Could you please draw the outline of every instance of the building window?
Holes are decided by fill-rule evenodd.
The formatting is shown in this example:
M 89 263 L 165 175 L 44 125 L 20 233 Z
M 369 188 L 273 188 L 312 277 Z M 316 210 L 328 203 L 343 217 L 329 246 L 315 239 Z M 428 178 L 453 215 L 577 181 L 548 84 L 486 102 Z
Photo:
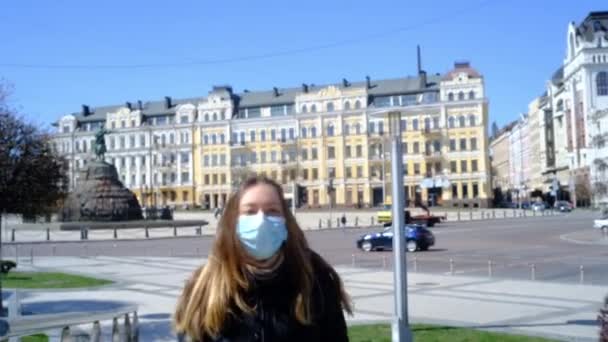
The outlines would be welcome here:
M 361 158 L 362 156 L 362 147 L 361 145 L 357 145 L 356 148 L 356 157 Z
M 225 135 L 226 134 L 222 133 L 220 135 L 220 144 L 224 144 L 225 142 Z M 185 136 L 185 143 L 188 143 L 188 133 L 185 133 L 184 138 Z
M 264 130 L 263 129 L 260 133 L 260 140 L 262 141 L 266 141 L 266 131 Z
M 203 163 L 204 166 L 209 166 L 209 156 L 207 155 L 205 155 L 203 159 L 204 162 Z
M 332 179 L 336 177 L 336 171 L 335 167 L 331 167 L 329 168 L 328 169 L 328 178 Z
M 349 101 L 345 101 L 344 106 L 344 110 L 350 110 L 351 108 L 350 103 Z
M 470 100 L 476 99 L 475 98 L 475 92 L 472 90 L 470 91 L 468 96 Z
M 253 131 L 250 131 L 250 142 L 255 142 L 255 135 L 256 137 L 255 131 L 251 130 Z
M 349 124 L 345 124 L 343 128 L 343 135 L 345 135 L 345 136 L 350 134 L 350 126 Z
M 125 149 L 125 137 L 123 136 L 122 135 L 119 139 L 120 145 L 120 149 Z
M 271 129 L 270 133 L 270 137 L 271 141 L 274 141 L 272 142 L 276 141 L 276 131 L 275 129 Z
M 334 136 L 334 125 L 331 123 L 329 123 L 327 127 L 327 135 L 330 136 Z
M 420 175 L 420 164 L 418 163 L 414 163 L 414 175 Z
M 304 169 L 302 172 L 302 177 L 304 180 L 308 180 L 309 178 L 308 169 Z
M 372 134 L 375 133 L 375 123 L 373 122 L 369 122 L 368 127 L 368 133 Z
M 281 131 L 281 141 L 284 142 L 286 141 L 287 137 L 287 130 L 284 128 L 282 128 Z
M 357 166 L 357 178 L 362 178 L 363 176 L 363 167 L 361 166 Z
M 317 131 L 316 133 L 316 128 L 314 125 L 313 128 L 312 126 L 310 130 L 311 132 L 311 137 L 314 137 L 312 138 L 316 137 L 317 133 L 316 135 Z
M 212 134 L 211 137 L 211 144 L 215 145 L 217 142 L 217 138 L 215 134 Z
M 448 101 L 453 101 L 454 99 L 454 95 L 451 91 L 449 94 L 448 92 Z
M 312 180 L 317 180 L 318 178 L 318 170 L 317 168 L 313 168 L 312 171 Z
M 348 146 L 345 146 L 345 157 L 347 158 L 351 158 L 352 154 L 351 146 L 350 145 L 346 145 Z
M 266 163 L 266 153 L 267 152 L 263 151 L 261 152 L 260 153 L 260 162 L 262 163 Z
M 472 126 L 476 126 L 476 119 L 475 115 L 471 114 L 469 117 L 469 125 Z
M 432 128 L 434 129 L 438 129 L 440 128 L 439 121 L 439 117 L 434 117 L 432 118 L 433 122 Z
M 334 110 L 334 106 L 333 102 L 329 102 L 328 104 L 327 102 L 326 109 L 327 107 L 327 112 L 333 112 Z
M 456 151 L 456 140 L 454 139 L 450 139 L 450 148 L 449 146 L 450 152 Z
M 452 116 L 450 116 L 448 120 L 448 128 L 455 128 L 455 118 Z
M 378 133 L 381 135 L 385 134 L 384 133 L 384 123 L 385 122 L 382 121 L 378 122 Z
M 457 184 L 452 184 L 452 196 L 453 198 L 457 198 L 458 196 L 458 188 Z
M 476 160 L 472 160 L 471 163 L 471 172 L 477 172 L 478 170 L 478 161 Z
M 308 111 L 307 105 L 305 103 L 303 106 L 302 104 L 301 111 L 303 113 L 307 113 Z
M 407 142 L 403 142 L 402 147 L 402 151 L 403 155 L 406 155 L 408 152 L 408 144 Z
M 333 146 L 328 146 L 327 153 L 328 151 L 328 159 L 332 160 L 335 159 L 335 147 Z
M 464 92 L 460 91 L 458 94 L 458 100 L 462 101 L 463 100 L 465 99 Z
M 307 131 L 306 127 L 302 127 L 301 130 L 301 134 L 302 138 L 306 138 L 307 136 Z
M 460 150 L 462 151 L 466 151 L 466 140 L 465 138 L 461 138 L 460 141 Z
M 412 120 L 412 129 L 415 131 L 419 130 L 419 120 L 416 118 Z
M 357 135 L 361 134 L 361 125 L 360 123 L 356 123 L 355 126 L 355 132 Z
M 310 109 L 311 113 L 316 113 L 317 111 L 316 105 L 314 104 L 312 104 Z
M 361 104 L 360 100 L 356 100 L 355 103 L 354 107 L 355 109 L 359 109 L 361 108 Z
M 477 139 L 475 138 L 471 138 L 470 141 L 470 150 L 475 151 L 477 150 Z
M 271 116 L 283 116 L 284 114 L 284 106 L 282 105 L 278 105 L 280 106 L 271 106 L 270 111 L 271 109 Z
M 204 135 L 203 140 L 203 142 L 206 146 L 209 142 L 209 139 L 208 135 Z
M 431 151 L 431 142 L 427 141 L 426 143 L 425 141 L 425 155 L 430 155 Z
M 608 94 L 608 72 L 604 71 L 597 73 L 596 79 L 597 95 L 600 96 L 607 96 Z
M 142 134 L 140 136 L 140 147 L 145 147 L 146 143 L 145 140 L 145 136 L 146 135 Z
M 460 165 L 460 170 L 461 168 L 460 172 L 462 173 L 466 173 L 468 172 L 467 167 L 467 161 L 465 160 L 461 160 Z
M 420 153 L 419 148 L 419 142 L 414 142 L 413 147 L 413 152 L 414 154 L 418 154 Z
M 440 152 L 441 150 L 441 142 L 439 140 L 435 140 L 434 142 L 433 140 L 433 151 L 436 152 Z
M 400 122 L 400 129 L 403 131 L 407 131 L 407 121 L 406 119 L 402 119 Z
M 271 162 L 276 162 L 277 160 L 277 152 L 275 151 L 271 151 Z M 304 151 L 306 151 L 305 149 Z
M 466 122 L 465 122 L 466 120 L 464 115 L 461 115 L 459 118 L 459 127 L 464 127 L 466 126 Z
M 318 151 L 317 147 L 313 147 L 312 149 L 311 147 L 311 154 L 312 160 L 317 160 L 318 158 Z
M 182 172 L 181 175 L 181 182 L 186 183 L 190 182 L 189 172 Z
M 468 185 L 466 184 L 462 184 L 462 198 L 464 199 L 468 198 Z
M 301 156 L 302 160 L 307 160 L 308 158 L 308 150 L 306 149 L 302 149 L 301 152 Z
M 346 178 L 348 179 L 352 178 L 352 169 L 350 167 L 346 167 Z
M 450 171 L 453 173 L 457 173 L 457 162 L 455 161 L 450 161 Z
M 431 119 L 427 117 L 427 118 L 424 119 L 424 130 L 427 132 L 431 130 Z

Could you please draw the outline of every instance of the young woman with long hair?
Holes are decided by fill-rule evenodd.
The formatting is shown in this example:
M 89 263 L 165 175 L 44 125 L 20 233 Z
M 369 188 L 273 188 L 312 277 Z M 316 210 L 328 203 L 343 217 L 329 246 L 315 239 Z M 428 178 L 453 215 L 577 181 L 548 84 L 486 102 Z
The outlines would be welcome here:
M 237 192 L 231 196 L 219 221 L 216 238 L 206 264 L 197 269 L 188 281 L 178 301 L 174 317 L 174 325 L 177 332 L 195 341 L 205 342 L 268 341 L 304 341 L 337 342 L 348 341 L 346 325 L 343 310 L 352 315 L 351 303 L 338 274 L 323 258 L 310 249 L 304 234 L 289 209 L 280 186 L 271 179 L 255 176 L 244 181 Z

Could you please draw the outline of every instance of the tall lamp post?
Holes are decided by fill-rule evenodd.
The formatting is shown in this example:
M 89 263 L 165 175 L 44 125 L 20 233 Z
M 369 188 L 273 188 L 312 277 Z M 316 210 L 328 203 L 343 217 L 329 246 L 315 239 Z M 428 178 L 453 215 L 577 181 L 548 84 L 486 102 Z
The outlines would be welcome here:
M 392 326 L 392 342 L 412 342 L 412 336 L 409 325 L 408 312 L 407 287 L 407 268 L 405 248 L 404 225 L 405 227 L 405 215 L 404 211 L 405 195 L 403 183 L 403 165 L 401 121 L 401 112 L 388 112 L 388 117 L 393 158 L 391 167 L 392 173 L 392 187 L 393 203 L 392 210 L 393 222 L 394 288 L 395 310 L 394 320 Z

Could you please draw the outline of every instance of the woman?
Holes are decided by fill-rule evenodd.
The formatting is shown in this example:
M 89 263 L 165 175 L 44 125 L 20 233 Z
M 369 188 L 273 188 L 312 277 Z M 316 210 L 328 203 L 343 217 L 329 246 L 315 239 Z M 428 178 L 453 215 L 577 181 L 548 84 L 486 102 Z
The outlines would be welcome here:
M 196 341 L 238 342 L 243 341 L 324 341 L 339 342 L 348 340 L 343 310 L 352 315 L 351 305 L 340 278 L 334 269 L 321 257 L 309 249 L 305 236 L 289 210 L 281 188 L 276 182 L 264 177 L 252 177 L 243 182 L 240 188 L 229 200 L 219 221 L 216 239 L 206 265 L 198 269 L 187 283 L 178 302 L 174 319 L 177 332 L 188 336 Z

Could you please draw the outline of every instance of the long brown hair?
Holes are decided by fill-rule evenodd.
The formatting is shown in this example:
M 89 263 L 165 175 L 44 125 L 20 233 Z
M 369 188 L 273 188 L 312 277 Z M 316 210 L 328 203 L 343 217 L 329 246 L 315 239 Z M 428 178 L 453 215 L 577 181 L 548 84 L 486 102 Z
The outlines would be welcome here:
M 230 197 L 226 205 L 225 210 L 218 223 L 216 238 L 206 265 L 199 268 L 187 283 L 177 304 L 174 319 L 175 328 L 179 333 L 183 333 L 196 340 L 201 340 L 203 335 L 215 336 L 219 334 L 228 314 L 234 309 L 250 314 L 255 310 L 244 300 L 244 294 L 250 287 L 245 264 L 251 260 L 241 246 L 236 233 L 236 228 L 239 212 L 240 199 L 245 191 L 254 185 L 263 184 L 272 186 L 280 198 L 288 232 L 288 237 L 283 249 L 284 257 L 297 272 L 289 272 L 293 283 L 299 288 L 295 289 L 294 317 L 303 324 L 311 324 L 311 299 L 314 277 L 309 248 L 304 234 L 290 211 L 284 198 L 281 186 L 271 179 L 261 176 L 252 176 L 244 181 L 237 192 Z M 338 292 L 343 308 L 351 313 L 350 303 L 337 274 L 332 269 L 334 278 L 339 286 Z

